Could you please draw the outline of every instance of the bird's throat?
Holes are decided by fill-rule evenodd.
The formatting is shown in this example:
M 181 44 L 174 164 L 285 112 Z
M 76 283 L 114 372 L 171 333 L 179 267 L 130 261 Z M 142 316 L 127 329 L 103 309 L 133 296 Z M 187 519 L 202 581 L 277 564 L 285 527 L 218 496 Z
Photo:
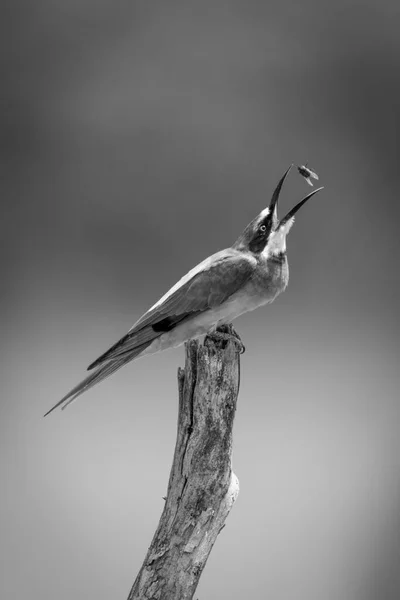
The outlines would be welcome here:
M 287 259 L 287 255 L 286 251 L 277 251 L 273 253 L 272 253 L 269 258 L 270 261 L 277 264 L 281 264 L 285 263 Z

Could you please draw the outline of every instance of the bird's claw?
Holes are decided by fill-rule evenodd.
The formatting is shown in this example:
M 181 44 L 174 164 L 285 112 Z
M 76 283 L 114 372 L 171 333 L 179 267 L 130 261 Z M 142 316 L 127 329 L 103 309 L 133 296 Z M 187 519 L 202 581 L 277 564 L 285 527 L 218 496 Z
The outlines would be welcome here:
M 232 341 L 236 346 L 240 355 L 245 352 L 245 347 L 240 338 L 238 334 L 235 330 L 232 325 L 221 325 L 216 329 L 208 334 L 208 337 L 214 340 Z

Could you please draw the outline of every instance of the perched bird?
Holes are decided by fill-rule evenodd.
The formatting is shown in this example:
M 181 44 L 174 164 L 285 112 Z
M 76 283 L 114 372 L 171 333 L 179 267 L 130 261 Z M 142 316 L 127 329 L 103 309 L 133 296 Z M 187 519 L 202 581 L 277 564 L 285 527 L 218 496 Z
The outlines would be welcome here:
M 307 163 L 306 165 L 302 165 L 297 167 L 299 172 L 304 178 L 310 186 L 313 186 L 311 179 L 319 180 L 319 178 L 317 174 L 307 166 Z
M 64 408 L 84 392 L 134 359 L 180 345 L 186 341 L 208 333 L 216 337 L 230 336 L 217 331 L 217 327 L 229 323 L 239 315 L 273 301 L 287 286 L 289 277 L 286 250 L 286 236 L 294 222 L 294 216 L 304 203 L 323 188 L 315 189 L 278 221 L 277 205 L 282 186 L 291 168 L 290 166 L 277 185 L 269 205 L 250 223 L 231 247 L 213 254 L 190 271 L 144 314 L 122 338 L 87 368 L 94 371 L 61 399 L 45 416 L 59 406 Z M 239 347 L 242 342 L 237 338 Z

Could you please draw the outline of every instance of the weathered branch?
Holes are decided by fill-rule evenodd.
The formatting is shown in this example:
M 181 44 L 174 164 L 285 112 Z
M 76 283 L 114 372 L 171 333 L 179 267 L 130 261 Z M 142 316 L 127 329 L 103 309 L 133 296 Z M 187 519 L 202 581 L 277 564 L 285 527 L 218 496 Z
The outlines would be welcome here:
M 239 387 L 240 366 L 237 345 L 232 341 L 216 341 L 207 337 L 203 346 L 193 339 L 185 345 L 186 353 L 185 369 L 178 370 L 179 409 L 177 439 L 165 506 L 157 529 L 142 567 L 132 587 L 128 600 L 179 600 L 192 598 L 213 545 L 225 522 L 239 491 L 239 483 L 231 468 L 232 440 L 232 430 Z

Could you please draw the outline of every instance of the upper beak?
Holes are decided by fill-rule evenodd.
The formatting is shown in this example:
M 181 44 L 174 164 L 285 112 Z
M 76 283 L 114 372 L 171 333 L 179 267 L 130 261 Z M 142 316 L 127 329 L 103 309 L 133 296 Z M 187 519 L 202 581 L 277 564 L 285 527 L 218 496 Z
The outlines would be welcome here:
M 289 211 L 285 216 L 284 218 L 279 221 L 277 229 L 286 224 L 309 199 L 317 193 L 323 189 L 325 188 L 321 187 L 314 190 L 309 194 Z M 284 182 L 283 181 L 287 173 L 286 173 L 282 180 L 281 180 L 280 184 Z M 279 188 L 279 183 L 278 186 Z M 279 191 L 278 194 L 279 196 Z
M 280 193 L 284 182 L 287 176 L 293 165 L 293 164 L 289 166 L 289 167 L 280 180 L 277 185 L 275 190 L 273 194 L 269 205 L 270 211 L 270 215 L 276 215 L 277 204 L 279 199 Z

